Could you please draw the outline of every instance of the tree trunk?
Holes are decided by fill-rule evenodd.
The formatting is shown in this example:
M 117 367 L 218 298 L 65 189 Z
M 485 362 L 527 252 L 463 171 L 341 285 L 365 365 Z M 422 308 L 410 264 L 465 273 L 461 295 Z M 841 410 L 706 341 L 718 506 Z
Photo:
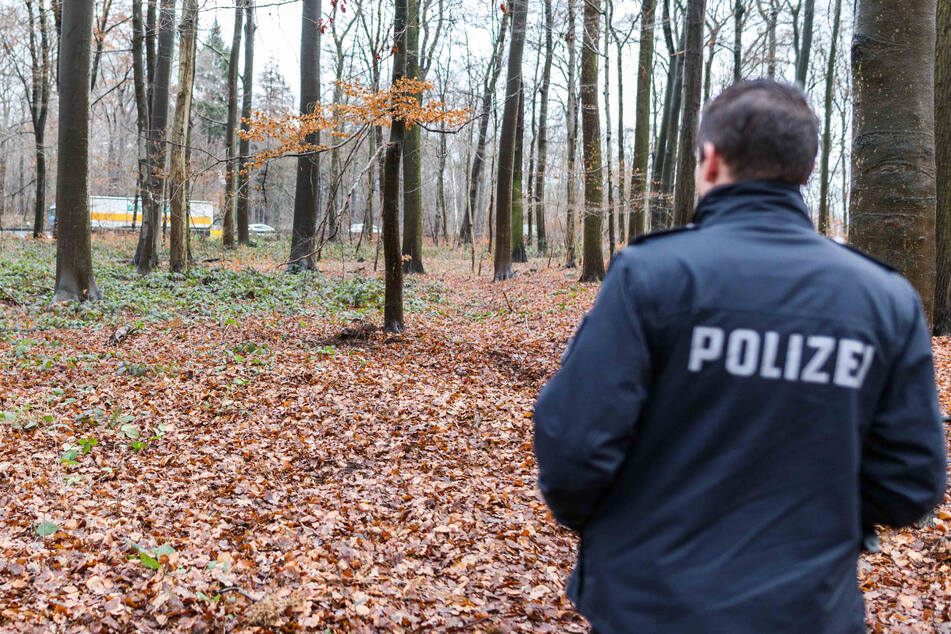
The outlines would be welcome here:
M 36 167 L 34 208 L 33 237 L 37 238 L 43 234 L 46 209 L 46 181 L 45 132 L 48 115 L 50 90 L 52 80 L 50 35 L 47 17 L 48 9 L 41 0 L 35 10 L 32 0 L 26 0 L 25 4 L 28 12 L 28 46 L 30 57 L 30 68 L 29 83 L 24 74 L 19 73 L 27 100 L 34 134 Z M 37 31 L 40 37 L 37 43 Z
M 567 206 L 565 242 L 566 250 L 566 256 L 565 267 L 570 268 L 576 267 L 575 256 L 575 159 L 577 139 L 577 92 L 576 75 L 577 69 L 576 46 L 575 9 L 574 0 L 568 0 L 568 33 L 566 37 L 568 45 L 568 90 L 566 107 L 567 131 L 567 191 L 566 200 Z
M 581 56 L 581 84 L 580 88 L 584 167 L 585 173 L 583 236 L 583 254 L 581 282 L 596 282 L 604 278 L 604 266 L 601 240 L 603 191 L 603 177 L 600 141 L 600 113 L 597 90 L 598 86 L 598 50 L 601 4 L 600 0 L 584 0 L 584 29 Z
M 228 69 L 228 114 L 225 140 L 226 150 L 225 185 L 224 205 L 222 223 L 222 243 L 225 249 L 233 249 L 235 245 L 235 220 L 237 197 L 237 139 L 236 132 L 238 124 L 238 68 L 242 34 L 244 9 L 242 0 L 237 0 L 235 5 L 234 26 Z
M 849 233 L 851 241 L 858 247 L 892 264 L 912 283 L 918 292 L 930 324 L 935 290 L 935 217 L 936 209 L 934 87 L 935 76 L 936 0 L 862 0 L 857 9 L 852 50 L 854 102 L 852 169 L 852 190 Z
M 675 223 L 679 225 L 687 224 L 694 208 L 696 192 L 695 187 L 696 145 L 697 131 L 701 102 L 701 89 L 703 57 L 703 40 L 705 9 L 705 0 L 689 0 L 687 7 L 686 26 L 686 45 L 683 70 L 685 89 L 683 115 L 681 124 L 679 158 L 674 206 Z
M 738 83 L 742 78 L 742 64 L 743 48 L 742 39 L 745 11 L 745 0 L 735 0 L 734 5 L 734 25 L 733 72 L 733 81 Z
M 251 117 L 253 85 L 254 40 L 256 28 L 254 17 L 254 0 L 244 0 L 245 10 L 245 23 L 244 64 L 242 86 L 242 121 L 240 125 L 242 130 L 247 130 L 246 120 Z M 248 156 L 250 152 L 250 140 L 242 138 L 239 144 L 238 175 L 238 194 L 236 220 L 237 224 L 238 243 L 245 246 L 249 245 L 249 214 L 250 198 L 249 175 L 246 170 Z
M 842 0 L 835 0 L 834 15 L 826 77 L 824 111 L 824 122 L 820 163 L 820 203 L 818 227 L 818 231 L 825 235 L 829 235 L 830 229 L 830 208 L 829 201 L 831 138 L 831 124 L 835 79 L 835 68 L 841 17 L 841 8 Z
M 545 59 L 542 76 L 542 84 L 539 108 L 537 140 L 537 152 L 534 192 L 534 198 L 537 240 L 538 252 L 544 254 L 548 251 L 545 211 L 545 184 L 547 164 L 547 117 L 552 64 L 553 44 L 552 32 L 553 28 L 553 21 L 551 0 L 544 0 L 545 22 Z
M 37 238 L 44 233 L 44 225 L 46 201 L 45 202 L 46 184 L 45 136 L 45 132 L 44 128 L 34 129 L 36 172 L 34 208 L 34 218 L 33 237 Z
M 403 228 L 402 255 L 411 257 L 403 262 L 403 273 L 425 273 L 422 259 L 422 236 L 423 238 L 420 152 L 421 142 L 419 125 L 412 125 L 405 133 L 402 152 L 403 184 Z M 408 0 L 408 10 L 406 30 L 406 78 L 416 80 L 419 76 L 419 0 Z M 421 99 L 421 95 L 417 95 L 417 99 Z
M 779 9 L 778 0 L 770 0 L 770 8 L 767 20 L 767 36 L 768 42 L 767 65 L 767 76 L 771 79 L 775 78 L 776 70 L 777 36 L 777 28 Z
M 142 201 L 148 205 L 143 211 L 143 218 L 135 260 L 138 274 L 147 275 L 158 263 L 159 222 L 161 223 L 166 149 L 165 147 L 168 121 L 169 89 L 175 30 L 175 0 L 162 0 L 161 6 L 157 54 L 155 58 L 154 80 L 152 88 L 152 102 L 150 110 L 149 139 L 149 172 L 146 186 L 149 191 Z
M 197 0 L 185 0 L 180 30 L 178 91 L 171 135 L 170 192 L 171 223 L 170 242 L 170 271 L 181 272 L 187 269 L 188 263 L 187 257 L 186 236 L 188 230 L 186 213 L 187 207 L 187 156 L 186 152 L 189 120 L 195 69 L 194 46 L 197 28 L 198 14 Z
M 677 158 L 678 139 L 682 131 L 678 125 L 681 121 L 684 91 L 684 75 L 686 36 L 686 27 L 681 34 L 675 67 L 675 76 L 671 101 L 670 124 L 663 160 L 663 168 L 661 176 L 661 187 L 663 192 L 669 200 L 674 188 L 675 166 Z M 672 210 L 672 201 L 666 203 Z
M 937 204 L 936 227 L 937 274 L 935 291 L 934 330 L 935 335 L 951 335 L 951 3 L 947 0 L 938 0 L 935 81 L 935 89 Z
M 63 23 L 61 44 L 60 103 L 56 197 L 58 231 L 56 269 L 56 280 L 52 302 L 94 300 L 101 296 L 95 283 L 92 268 L 88 181 L 90 60 L 93 14 L 93 0 L 66 2 L 63 8 Z
M 628 240 L 632 239 L 645 230 L 648 185 L 647 176 L 650 147 L 650 116 L 652 68 L 653 64 L 655 0 L 644 0 L 642 4 L 637 86 L 635 112 L 635 144 L 632 162 L 631 190 L 630 199 L 632 205 L 628 226 Z
M 400 333 L 404 330 L 402 295 L 402 266 L 400 250 L 399 219 L 400 164 L 405 126 L 403 119 L 394 118 L 391 124 L 389 141 L 385 154 L 382 187 L 382 221 L 385 273 L 384 331 Z M 404 75 L 406 64 L 406 27 L 408 8 L 408 0 L 394 0 L 395 5 L 393 30 L 394 34 L 392 84 L 396 84 Z
M 293 271 L 304 269 L 311 270 L 315 269 L 314 246 L 316 229 L 317 195 L 319 184 L 319 166 L 317 153 L 298 156 L 296 179 L 292 239 L 288 270 Z M 300 114 L 311 114 L 320 102 L 319 65 L 321 0 L 303 0 L 302 8 L 301 56 L 300 83 L 301 87 Z M 308 135 L 306 142 L 312 145 L 319 144 L 319 134 Z
M 499 33 L 495 43 L 494 55 L 487 72 L 482 98 L 478 138 L 472 162 L 468 194 L 468 208 L 460 230 L 460 242 L 469 244 L 472 240 L 473 225 L 478 199 L 478 193 L 481 174 L 484 163 L 491 107 L 496 86 L 501 70 L 501 64 L 507 27 L 510 13 L 506 12 L 502 16 Z
M 797 57 L 796 76 L 796 81 L 801 87 L 805 88 L 808 75 L 809 64 L 813 37 L 813 31 L 815 0 L 805 0 L 802 34 L 801 48 Z
M 610 33 L 614 37 L 617 51 L 618 113 L 617 131 L 618 135 L 617 195 L 618 201 L 617 209 L 618 237 L 619 243 L 625 239 L 625 223 L 629 218 L 628 214 L 629 204 L 625 183 L 626 173 L 626 167 L 624 141 L 625 137 L 624 114 L 624 85 L 623 81 L 624 73 L 622 61 L 623 57 L 623 43 L 612 25 Z M 625 40 L 630 36 L 630 31 Z M 608 38 L 608 32 L 604 36 Z
M 513 177 L 511 199 L 511 229 L 512 233 L 511 248 L 511 258 L 513 262 L 528 262 L 524 240 L 523 227 L 524 219 L 523 196 L 522 188 L 523 176 L 522 171 L 524 131 L 524 85 L 520 77 L 519 82 L 518 104 L 514 159 L 513 164 Z
M 520 83 L 527 16 L 527 0 L 512 0 L 512 30 L 507 71 L 506 96 L 501 127 L 498 155 L 498 168 L 495 217 L 496 225 L 496 245 L 494 257 L 494 281 L 500 281 L 513 277 L 512 258 L 511 208 L 516 139 L 518 119 Z
M 610 100 L 610 51 L 609 44 L 613 13 L 613 0 L 609 0 L 604 15 L 605 26 L 603 41 L 604 70 L 603 95 L 605 107 L 605 144 L 604 151 L 606 166 L 606 178 L 608 198 L 607 203 L 607 212 L 609 245 L 608 254 L 613 254 L 616 247 L 614 191 L 614 187 L 611 152 L 612 146 L 612 130 Z M 620 58 L 617 63 L 620 67 Z
M 149 126 L 149 103 L 147 99 L 146 72 L 143 47 L 145 36 L 142 15 L 142 5 L 141 0 L 132 0 L 132 51 L 133 77 L 136 112 L 137 137 L 136 141 L 137 165 L 136 202 L 133 209 L 132 231 L 135 231 L 136 219 L 140 199 L 143 209 L 151 208 L 145 205 L 144 199 L 148 194 L 146 185 L 149 174 L 149 157 L 147 141 Z

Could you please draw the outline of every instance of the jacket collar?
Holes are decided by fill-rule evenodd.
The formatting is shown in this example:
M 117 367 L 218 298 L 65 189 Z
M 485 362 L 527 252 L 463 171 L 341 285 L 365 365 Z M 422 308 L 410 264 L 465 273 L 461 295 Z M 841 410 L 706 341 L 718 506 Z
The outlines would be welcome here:
M 768 214 L 769 222 L 787 222 L 805 227 L 814 228 L 809 212 L 801 193 L 799 185 L 782 181 L 768 180 L 751 180 L 716 187 L 706 194 L 698 203 L 693 219 L 693 223 L 706 226 L 721 222 L 749 220 Z

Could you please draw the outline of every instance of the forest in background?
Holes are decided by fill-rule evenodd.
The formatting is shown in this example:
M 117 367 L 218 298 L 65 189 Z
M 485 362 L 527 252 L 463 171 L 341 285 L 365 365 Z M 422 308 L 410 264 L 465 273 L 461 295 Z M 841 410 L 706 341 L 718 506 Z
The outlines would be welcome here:
M 587 631 L 563 592 L 578 540 L 555 524 L 537 489 L 532 446 L 532 404 L 598 289 L 611 253 L 639 233 L 684 223 L 692 211 L 695 137 L 701 106 L 737 78 L 774 77 L 801 84 L 818 112 L 822 137 L 816 173 L 803 190 L 819 230 L 892 262 L 915 284 L 940 336 L 951 323 L 951 58 L 951 0 L 645 0 L 633 4 L 605 0 L 324 2 L 312 0 L 199 5 L 195 0 L 0 0 L 0 308 L 0 629 L 60 629 L 66 631 Z M 870 632 L 951 632 L 951 507 L 947 499 L 932 516 L 907 529 L 880 529 L 881 550 L 860 556 L 858 571 Z M 139 199 L 142 210 L 121 230 L 91 230 L 90 195 Z M 942 335 L 932 341 L 943 410 L 951 408 L 951 345 Z M 212 200 L 218 221 L 212 231 L 190 230 L 191 201 Z M 276 236 L 251 231 L 255 222 L 274 226 Z

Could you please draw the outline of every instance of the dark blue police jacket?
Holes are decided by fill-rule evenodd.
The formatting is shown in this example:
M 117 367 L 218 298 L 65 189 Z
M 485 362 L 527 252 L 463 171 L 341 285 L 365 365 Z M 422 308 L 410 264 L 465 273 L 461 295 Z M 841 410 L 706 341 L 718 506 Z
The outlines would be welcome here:
M 567 593 L 599 632 L 764 634 L 864 633 L 864 611 L 855 571 L 863 532 L 876 524 L 905 525 L 915 521 L 943 498 L 946 473 L 944 436 L 936 393 L 929 334 L 915 290 L 895 271 L 816 234 L 797 186 L 775 182 L 751 181 L 717 188 L 701 199 L 692 228 L 644 238 L 615 257 L 595 305 L 580 326 L 558 372 L 543 390 L 535 408 L 535 443 L 541 491 L 559 522 L 581 533 L 581 550 Z

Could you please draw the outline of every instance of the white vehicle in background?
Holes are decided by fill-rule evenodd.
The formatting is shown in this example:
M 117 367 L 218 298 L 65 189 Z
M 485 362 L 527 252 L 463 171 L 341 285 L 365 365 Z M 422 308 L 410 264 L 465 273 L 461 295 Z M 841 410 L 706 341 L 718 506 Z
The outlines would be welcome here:
M 105 196 L 91 196 L 89 203 L 91 227 L 95 229 L 117 230 L 132 229 L 141 225 L 142 215 L 142 204 L 140 199 L 127 197 Z M 214 213 L 214 205 L 211 201 L 191 200 L 190 204 L 189 223 L 192 230 L 206 231 L 211 227 Z M 163 209 L 162 223 L 168 222 L 170 210 L 167 206 Z M 55 204 L 49 208 L 50 217 L 55 219 Z
M 349 230 L 350 233 L 356 235 L 362 233 L 364 230 L 364 223 L 355 223 L 350 225 Z M 375 234 L 379 233 L 378 227 L 376 225 L 372 225 L 371 229 L 371 233 Z
M 252 234 L 264 237 L 276 236 L 276 230 L 272 227 L 266 224 L 260 223 L 257 223 L 248 225 L 249 233 Z

